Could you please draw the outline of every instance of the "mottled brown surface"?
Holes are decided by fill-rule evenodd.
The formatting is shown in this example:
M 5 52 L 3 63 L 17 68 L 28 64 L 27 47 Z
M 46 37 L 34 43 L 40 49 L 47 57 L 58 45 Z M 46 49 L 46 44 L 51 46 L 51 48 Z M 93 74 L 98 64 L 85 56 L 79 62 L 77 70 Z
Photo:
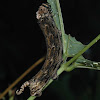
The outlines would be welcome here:
M 32 79 L 28 81 L 29 83 L 30 91 L 32 96 L 40 96 L 42 94 L 42 90 L 45 85 L 47 84 L 50 79 L 54 79 L 57 78 L 57 71 L 62 61 L 62 49 L 61 34 L 59 30 L 57 28 L 53 19 L 53 15 L 52 17 L 50 6 L 47 4 L 42 4 L 39 8 L 36 14 L 37 14 L 38 23 L 41 29 L 42 30 L 45 37 L 47 48 L 47 53 L 45 62 L 42 68 Z M 21 93 L 22 93 L 22 92 L 24 89 L 20 91 L 16 91 Z

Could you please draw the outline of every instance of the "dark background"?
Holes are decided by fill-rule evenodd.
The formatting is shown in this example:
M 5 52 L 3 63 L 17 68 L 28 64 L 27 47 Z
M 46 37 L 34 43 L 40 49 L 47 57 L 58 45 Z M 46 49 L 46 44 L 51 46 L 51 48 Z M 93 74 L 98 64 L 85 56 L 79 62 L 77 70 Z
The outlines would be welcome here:
M 0 2 L 0 92 L 2 92 L 14 81 L 37 60 L 46 54 L 46 50 L 45 39 L 37 23 L 36 15 L 36 11 L 37 11 L 39 6 L 43 3 L 47 1 L 45 0 L 3 0 L 1 1 Z M 50 99 L 65 100 L 100 100 L 100 72 L 95 70 L 81 69 L 76 69 L 69 73 L 65 72 L 43 92 L 43 95 L 35 100 L 41 100 L 43 99 L 46 100 Z M 74 37 L 79 41 L 80 41 L 84 44 L 88 44 L 91 41 L 99 34 L 100 34 L 100 0 L 93 0 L 95 1 L 89 0 L 60 0 L 62 11 L 64 22 L 66 34 L 70 34 Z M 91 60 L 98 61 L 100 61 L 100 41 L 90 48 L 85 54 L 85 57 Z M 20 82 L 14 87 L 18 89 L 21 85 L 21 84 L 27 80 L 28 80 L 38 72 L 41 67 L 43 63 L 42 63 L 29 74 Z M 29 91 L 30 90 L 26 88 L 25 92 L 22 95 L 18 96 L 15 95 L 15 99 L 18 100 L 28 100 L 26 99 L 30 96 Z M 8 100 L 8 95 L 6 95 L 6 99 Z

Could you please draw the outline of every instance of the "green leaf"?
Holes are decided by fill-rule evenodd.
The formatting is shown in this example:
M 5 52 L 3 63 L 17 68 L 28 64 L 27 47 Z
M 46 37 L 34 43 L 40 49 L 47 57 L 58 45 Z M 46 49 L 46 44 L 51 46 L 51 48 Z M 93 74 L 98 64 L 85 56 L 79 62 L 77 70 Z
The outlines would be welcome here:
M 46 1 L 50 4 L 53 16 L 54 22 L 55 20 L 56 25 L 59 30 L 61 29 L 60 26 L 60 24 L 58 12 L 56 1 L 57 0 L 48 0 Z
M 67 57 L 73 57 L 75 55 L 85 47 L 85 45 L 84 45 L 80 42 L 78 41 L 73 37 L 69 35 L 66 35 L 65 33 L 65 41 L 66 39 L 65 44 L 66 44 L 65 47 L 65 52 L 64 56 Z

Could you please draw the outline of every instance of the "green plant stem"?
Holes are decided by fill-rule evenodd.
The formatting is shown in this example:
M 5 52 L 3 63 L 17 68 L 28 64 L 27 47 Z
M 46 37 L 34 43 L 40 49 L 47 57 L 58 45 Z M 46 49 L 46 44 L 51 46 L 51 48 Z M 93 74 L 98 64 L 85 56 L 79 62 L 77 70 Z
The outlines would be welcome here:
M 26 100 L 35 100 L 36 96 L 31 96 Z

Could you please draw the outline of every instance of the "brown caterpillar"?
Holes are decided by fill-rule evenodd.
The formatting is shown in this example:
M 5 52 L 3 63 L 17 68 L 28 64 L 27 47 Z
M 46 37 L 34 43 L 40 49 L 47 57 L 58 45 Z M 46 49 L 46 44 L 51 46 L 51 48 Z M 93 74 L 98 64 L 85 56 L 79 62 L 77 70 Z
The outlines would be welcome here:
M 45 62 L 42 68 L 41 69 L 31 80 L 27 81 L 22 85 L 20 90 L 18 91 L 17 89 L 16 93 L 17 95 L 21 94 L 24 90 L 25 87 L 28 86 L 29 86 L 31 95 L 34 96 L 40 96 L 42 92 L 43 87 L 48 83 L 50 79 L 54 79 L 57 78 L 57 71 L 62 61 L 62 48 L 61 33 L 57 28 L 54 21 L 53 16 L 51 12 L 50 5 L 48 4 L 42 4 L 39 8 L 37 12 L 36 11 L 36 16 L 38 20 L 39 25 L 41 29 L 42 30 L 45 37 L 47 48 L 47 53 Z

